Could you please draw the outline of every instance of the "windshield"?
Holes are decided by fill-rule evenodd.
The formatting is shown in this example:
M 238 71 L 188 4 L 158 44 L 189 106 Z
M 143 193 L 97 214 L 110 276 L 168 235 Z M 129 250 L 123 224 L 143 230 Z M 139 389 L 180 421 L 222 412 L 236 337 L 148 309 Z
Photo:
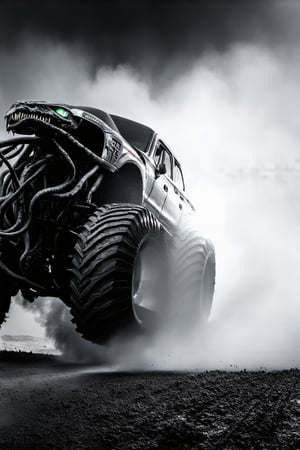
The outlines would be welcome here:
M 146 152 L 150 142 L 153 136 L 154 132 L 153 130 L 146 126 L 125 118 L 113 115 L 111 116 L 119 130 L 121 135 L 133 146 L 144 152 Z

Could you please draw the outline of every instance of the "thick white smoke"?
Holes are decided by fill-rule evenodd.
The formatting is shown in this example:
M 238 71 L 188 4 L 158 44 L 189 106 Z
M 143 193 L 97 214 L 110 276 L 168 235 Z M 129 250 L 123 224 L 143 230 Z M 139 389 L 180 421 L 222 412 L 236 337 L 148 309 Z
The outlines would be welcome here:
M 149 124 L 163 136 L 174 150 L 184 169 L 189 195 L 197 209 L 197 226 L 215 242 L 217 254 L 217 280 L 215 301 L 209 326 L 178 342 L 167 333 L 162 333 L 150 343 L 135 341 L 125 348 L 117 342 L 112 344 L 111 351 L 120 366 L 172 368 L 253 367 L 300 367 L 299 343 L 300 291 L 299 275 L 300 259 L 300 214 L 299 199 L 300 156 L 300 127 L 298 109 L 300 98 L 299 78 L 300 68 L 296 50 L 291 47 L 278 49 L 260 46 L 236 46 L 222 54 L 208 54 L 196 62 L 190 71 L 179 71 L 173 82 L 162 90 L 153 86 L 146 78 L 126 67 L 100 69 L 91 80 L 88 62 L 79 52 L 70 52 L 65 47 L 47 45 L 35 48 L 28 44 L 12 55 L 0 53 L 0 60 L 5 62 L 0 89 L 0 108 L 2 112 L 16 99 L 37 99 L 90 105 Z M 51 320 L 47 321 L 51 336 Z M 6 332 L 12 329 L 8 323 Z

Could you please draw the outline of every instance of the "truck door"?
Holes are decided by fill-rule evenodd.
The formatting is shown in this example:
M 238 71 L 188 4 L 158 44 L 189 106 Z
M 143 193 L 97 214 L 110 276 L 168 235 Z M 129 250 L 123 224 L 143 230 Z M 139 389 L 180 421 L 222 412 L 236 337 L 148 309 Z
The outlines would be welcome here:
M 169 229 L 175 226 L 179 222 L 181 215 L 181 211 L 178 200 L 179 200 L 172 178 L 173 174 L 173 158 L 172 154 L 164 143 L 160 140 L 158 140 L 154 149 L 152 159 L 155 166 L 153 186 L 148 199 L 150 209 L 156 208 L 155 211 L 158 215 L 161 222 Z M 160 173 L 159 169 L 161 165 L 165 169 L 164 173 Z
M 161 147 L 160 147 L 159 143 L 155 146 L 153 155 L 151 161 L 149 160 L 149 170 L 148 175 L 151 186 L 149 194 L 147 200 L 147 206 L 155 215 L 159 217 L 166 199 L 168 191 L 164 175 L 160 175 L 157 171 L 162 161 L 163 155 Z
M 165 202 L 163 206 L 160 218 L 162 222 L 166 224 L 168 228 L 175 228 L 179 222 L 181 217 L 182 211 L 182 205 L 180 199 L 178 190 L 174 181 L 173 180 L 173 173 L 174 159 L 172 154 L 168 148 L 164 145 L 164 153 L 163 160 L 166 166 L 166 173 L 164 177 L 164 181 L 166 185 L 167 195 Z

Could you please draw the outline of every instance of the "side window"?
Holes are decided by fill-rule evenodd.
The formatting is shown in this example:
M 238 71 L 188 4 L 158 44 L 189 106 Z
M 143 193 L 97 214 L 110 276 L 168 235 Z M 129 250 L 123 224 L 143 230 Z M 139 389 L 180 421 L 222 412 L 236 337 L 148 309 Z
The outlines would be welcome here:
M 154 154 L 154 162 L 156 167 L 158 167 L 160 163 L 165 163 L 166 167 L 166 175 L 172 179 L 172 158 L 170 153 L 169 152 L 161 142 L 157 147 Z
M 172 162 L 170 153 L 168 151 L 164 151 L 164 162 L 166 165 L 166 175 L 170 177 L 172 180 Z
M 175 161 L 174 168 L 174 182 L 177 187 L 182 191 L 186 190 L 185 189 L 183 176 L 182 171 L 177 161 Z
M 159 144 L 156 149 L 154 155 L 154 159 L 155 167 L 159 167 L 158 166 L 162 161 L 162 148 Z

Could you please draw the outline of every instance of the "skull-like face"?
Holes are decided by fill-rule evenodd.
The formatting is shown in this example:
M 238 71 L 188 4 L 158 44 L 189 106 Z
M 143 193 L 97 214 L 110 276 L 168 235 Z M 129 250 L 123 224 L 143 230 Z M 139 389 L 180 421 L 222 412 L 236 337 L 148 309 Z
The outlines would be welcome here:
M 42 102 L 15 102 L 5 116 L 7 131 L 12 131 L 19 134 L 34 134 L 40 136 L 48 133 L 54 126 L 69 131 L 76 130 L 79 124 L 72 114 L 70 108 L 66 105 L 61 105 Z

